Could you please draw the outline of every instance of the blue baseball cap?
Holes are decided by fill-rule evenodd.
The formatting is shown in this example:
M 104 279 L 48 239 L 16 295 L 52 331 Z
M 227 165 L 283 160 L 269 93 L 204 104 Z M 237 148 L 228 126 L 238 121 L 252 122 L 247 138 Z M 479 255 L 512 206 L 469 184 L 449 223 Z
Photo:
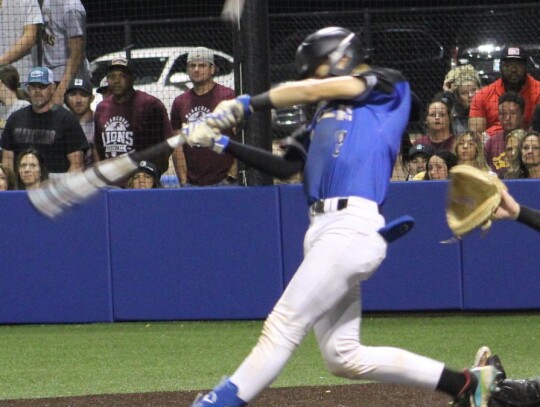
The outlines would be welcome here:
M 27 84 L 36 83 L 44 84 L 45 85 L 49 85 L 54 83 L 54 77 L 53 73 L 49 68 L 43 67 L 36 67 L 29 72 L 28 77 Z

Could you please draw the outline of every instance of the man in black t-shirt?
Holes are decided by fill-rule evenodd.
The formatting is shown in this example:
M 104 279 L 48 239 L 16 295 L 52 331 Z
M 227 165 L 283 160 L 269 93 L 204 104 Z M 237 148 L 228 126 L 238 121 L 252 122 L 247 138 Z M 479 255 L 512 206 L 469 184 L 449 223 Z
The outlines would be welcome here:
M 31 105 L 14 112 L 7 120 L 1 142 L 2 148 L 2 164 L 14 170 L 15 157 L 22 151 L 28 148 L 35 148 L 43 155 L 46 168 L 51 173 L 64 173 L 68 171 L 80 171 L 84 168 L 83 163 L 84 152 L 89 148 L 85 135 L 76 117 L 68 110 L 54 103 L 53 96 L 56 88 L 52 71 L 44 67 L 39 67 L 31 70 L 28 76 L 27 89 L 30 97 Z

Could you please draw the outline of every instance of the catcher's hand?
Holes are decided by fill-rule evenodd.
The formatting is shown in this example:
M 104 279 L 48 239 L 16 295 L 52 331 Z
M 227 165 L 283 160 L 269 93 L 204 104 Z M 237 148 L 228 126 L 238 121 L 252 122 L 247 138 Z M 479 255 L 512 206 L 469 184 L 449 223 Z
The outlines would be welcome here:
M 241 123 L 243 119 L 251 113 L 250 106 L 250 101 L 251 99 L 249 95 L 242 95 L 235 99 L 222 101 L 218 105 L 214 110 L 211 115 L 206 116 L 205 120 L 207 124 L 214 128 L 218 128 L 220 130 L 224 130 L 232 128 Z
M 515 220 L 518 216 L 520 211 L 520 206 L 517 202 L 506 190 L 501 190 L 501 201 L 500 205 L 493 214 L 495 219 L 503 220 L 504 219 L 511 219 Z
M 482 230 L 486 230 L 490 228 L 492 220 L 498 218 L 493 215 L 501 203 L 501 191 L 506 190 L 506 186 L 495 176 L 468 165 L 457 165 L 450 170 L 450 179 L 447 203 L 446 214 L 448 225 L 454 234 L 459 237 L 465 235 L 480 226 Z

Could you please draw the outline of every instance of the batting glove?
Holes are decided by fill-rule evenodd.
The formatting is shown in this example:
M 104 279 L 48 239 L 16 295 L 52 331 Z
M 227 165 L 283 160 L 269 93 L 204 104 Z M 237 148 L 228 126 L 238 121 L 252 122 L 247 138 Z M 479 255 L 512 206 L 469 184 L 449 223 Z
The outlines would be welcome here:
M 232 128 L 241 123 L 243 119 L 251 114 L 250 104 L 251 98 L 249 95 L 242 95 L 234 99 L 220 102 L 211 115 L 206 116 L 205 120 L 211 127 L 215 127 L 221 130 Z
M 219 130 L 213 129 L 204 121 L 199 121 L 195 122 L 192 122 L 183 126 L 182 133 L 187 143 L 193 147 L 207 147 L 220 154 L 226 147 L 229 141 L 229 137 L 219 134 Z

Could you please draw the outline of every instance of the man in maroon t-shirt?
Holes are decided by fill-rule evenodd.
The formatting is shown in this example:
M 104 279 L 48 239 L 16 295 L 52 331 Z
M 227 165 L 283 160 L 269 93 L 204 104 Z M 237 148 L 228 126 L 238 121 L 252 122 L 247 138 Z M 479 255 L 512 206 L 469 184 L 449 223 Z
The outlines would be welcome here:
M 166 109 L 162 102 L 153 96 L 133 88 L 134 78 L 134 73 L 125 58 L 114 58 L 107 72 L 107 81 L 112 97 L 107 98 L 98 104 L 94 117 L 95 123 L 95 146 L 100 160 L 127 153 L 133 150 L 141 151 L 151 146 L 162 142 L 173 135 L 171 126 Z M 164 155 L 153 160 L 161 174 L 166 172 L 169 165 L 169 155 Z
M 188 54 L 187 61 L 187 72 L 193 84 L 193 88 L 175 98 L 171 110 L 171 124 L 175 132 L 179 131 L 184 123 L 201 120 L 209 113 L 223 100 L 235 98 L 235 93 L 233 89 L 221 85 L 215 82 L 213 77 L 217 70 L 214 60 L 214 52 L 208 48 L 198 47 Z M 218 154 L 208 148 L 202 147 L 191 147 L 184 143 L 184 146 L 175 150 L 173 154 L 173 162 L 181 185 L 198 186 L 208 186 L 236 184 L 236 160 L 228 153 Z M 230 131 L 227 136 L 235 136 Z

